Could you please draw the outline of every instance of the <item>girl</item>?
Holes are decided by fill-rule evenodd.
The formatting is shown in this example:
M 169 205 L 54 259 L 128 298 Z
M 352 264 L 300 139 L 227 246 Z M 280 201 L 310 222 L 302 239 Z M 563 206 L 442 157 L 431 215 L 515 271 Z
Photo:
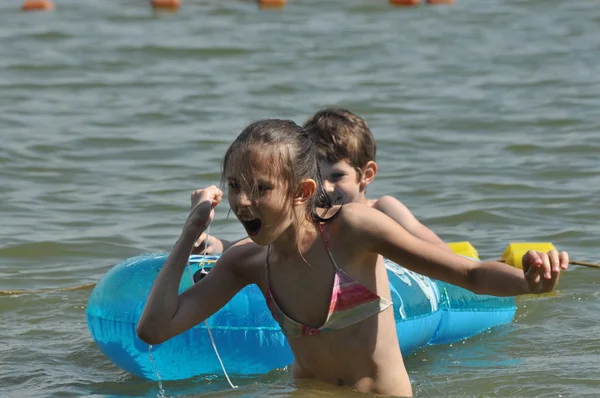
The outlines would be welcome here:
M 399 396 L 412 396 L 411 386 L 403 361 L 397 337 L 386 270 L 379 254 L 421 274 L 466 288 L 480 294 L 514 295 L 552 291 L 560 272 L 568 267 L 568 255 L 564 252 L 528 253 L 523 257 L 524 272 L 501 263 L 471 261 L 414 237 L 386 215 L 365 205 L 353 203 L 331 207 L 316 207 L 328 202 L 322 188 L 314 144 L 303 130 L 292 121 L 265 120 L 252 123 L 236 139 L 225 154 L 222 175 L 227 184 L 229 205 L 253 241 L 241 241 L 226 251 L 205 278 L 178 296 L 178 287 L 193 245 L 214 216 L 214 207 L 221 203 L 222 193 L 215 185 L 192 193 L 192 209 L 185 223 L 180 237 L 155 281 L 137 329 L 140 338 L 150 344 L 159 344 L 205 320 L 227 303 L 240 289 L 249 284 L 256 284 L 261 290 L 274 317 L 280 325 L 295 356 L 292 372 L 294 378 L 314 378 L 336 385 L 352 387 L 360 391 Z

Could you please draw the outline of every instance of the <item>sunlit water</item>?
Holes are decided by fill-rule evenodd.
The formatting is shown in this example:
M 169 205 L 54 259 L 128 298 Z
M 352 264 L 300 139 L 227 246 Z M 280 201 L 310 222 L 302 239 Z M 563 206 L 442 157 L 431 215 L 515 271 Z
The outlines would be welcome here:
M 136 254 L 170 249 L 186 216 L 191 190 L 219 182 L 221 159 L 228 144 L 251 120 L 268 117 L 291 118 L 299 123 L 321 106 L 347 107 L 365 117 L 377 138 L 380 173 L 368 192 L 373 196 L 392 194 L 404 202 L 423 221 L 447 241 L 470 240 L 485 258 L 497 258 L 510 241 L 550 241 L 577 259 L 598 261 L 600 162 L 600 77 L 599 2 L 590 0 L 460 1 L 455 5 L 406 9 L 391 8 L 384 0 L 294 0 L 282 11 L 261 11 L 253 2 L 233 0 L 186 0 L 178 13 L 154 15 L 143 0 L 97 2 L 58 0 L 56 13 L 22 14 L 16 2 L 0 2 L 0 290 L 57 288 L 95 282 L 113 265 Z M 457 344 L 427 348 L 406 360 L 417 396 L 597 396 L 599 390 L 600 312 L 600 269 L 574 267 L 563 276 L 556 294 L 545 298 L 520 298 L 517 322 Z M 159 384 L 138 379 L 120 370 L 100 353 L 87 331 L 84 312 L 90 289 L 0 296 L 0 396 L 158 396 Z M 223 375 L 163 384 L 166 396 L 348 396 L 352 393 L 316 384 L 294 385 L 286 369 L 255 378 L 233 378 L 240 388 L 232 392 Z M 211 232 L 226 238 L 240 237 L 243 229 L 221 205 Z

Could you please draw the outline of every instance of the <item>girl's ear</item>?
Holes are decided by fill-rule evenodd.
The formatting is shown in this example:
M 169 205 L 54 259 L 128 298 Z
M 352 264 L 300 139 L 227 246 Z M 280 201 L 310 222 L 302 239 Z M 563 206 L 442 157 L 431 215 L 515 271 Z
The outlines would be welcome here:
M 301 205 L 308 200 L 313 197 L 316 191 L 316 184 L 315 180 L 311 179 L 305 179 L 300 182 L 297 193 L 294 199 L 294 205 Z
M 362 176 L 360 182 L 362 189 L 365 189 L 367 185 L 369 185 L 374 179 L 377 173 L 378 169 L 378 168 L 377 164 L 373 161 L 369 161 L 364 167 L 362 171 Z

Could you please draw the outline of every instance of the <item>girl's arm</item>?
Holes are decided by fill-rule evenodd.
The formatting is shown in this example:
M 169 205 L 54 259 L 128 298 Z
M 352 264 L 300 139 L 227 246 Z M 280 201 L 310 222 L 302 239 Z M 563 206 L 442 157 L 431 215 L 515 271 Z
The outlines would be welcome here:
M 387 215 L 394 220 L 410 233 L 418 238 L 441 247 L 447 251 L 451 251 L 450 247 L 436 234 L 426 226 L 421 223 L 406 206 L 395 198 L 390 196 L 383 196 L 374 203 L 373 207 Z
M 529 252 L 523 258 L 524 270 L 517 269 L 506 264 L 492 261 L 480 262 L 467 259 L 413 236 L 388 216 L 367 206 L 347 204 L 341 212 L 346 214 L 344 218 L 355 235 L 357 245 L 361 243 L 367 246 L 367 250 L 380 254 L 415 272 L 465 288 L 479 294 L 486 294 L 498 296 L 510 296 L 523 294 L 548 292 L 554 288 L 561 270 L 568 268 L 568 256 L 565 252 L 559 253 L 553 250 L 547 254 L 543 253 Z
M 205 228 L 213 213 L 213 209 L 221 200 L 222 192 L 215 187 L 211 187 L 194 192 L 192 200 L 197 202 L 193 207 L 187 220 L 180 237 L 164 264 L 155 281 L 137 327 L 137 335 L 144 341 L 150 344 L 159 344 L 203 321 L 221 308 L 247 283 L 234 269 L 235 251 L 230 255 L 221 257 L 217 263 L 204 279 L 179 295 L 178 291 L 181 279 L 194 243 Z

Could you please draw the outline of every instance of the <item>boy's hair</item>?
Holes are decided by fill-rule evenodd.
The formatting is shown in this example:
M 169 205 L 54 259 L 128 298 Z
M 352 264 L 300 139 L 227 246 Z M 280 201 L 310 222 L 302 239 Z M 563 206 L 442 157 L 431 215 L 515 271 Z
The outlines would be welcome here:
M 320 110 L 306 120 L 303 126 L 316 144 L 319 157 L 330 163 L 336 163 L 343 160 L 348 161 L 361 175 L 363 167 L 370 161 L 375 161 L 376 153 L 376 145 L 373 135 L 364 119 L 346 109 L 325 108 Z

